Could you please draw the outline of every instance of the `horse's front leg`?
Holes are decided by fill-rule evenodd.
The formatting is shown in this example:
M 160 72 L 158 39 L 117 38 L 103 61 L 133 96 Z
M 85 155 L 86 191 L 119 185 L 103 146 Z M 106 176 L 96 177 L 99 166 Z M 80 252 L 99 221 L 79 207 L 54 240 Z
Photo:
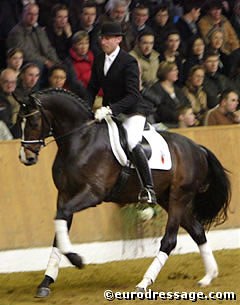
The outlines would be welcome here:
M 74 251 L 69 237 L 67 225 L 67 219 L 74 214 L 74 213 L 95 205 L 102 201 L 90 191 L 90 186 L 86 185 L 80 192 L 67 202 L 63 205 L 58 208 L 56 216 L 54 223 L 55 223 L 55 230 L 57 246 L 61 253 L 65 255 L 72 264 L 79 268 L 82 268 L 83 264 L 81 257 L 76 253 Z
M 50 293 L 50 289 L 49 286 L 56 281 L 57 277 L 58 277 L 59 267 L 62 255 L 60 251 L 57 247 L 56 241 L 56 237 L 55 236 L 54 240 L 51 253 L 49 259 L 46 271 L 45 272 L 44 278 L 37 288 L 36 297 L 39 298 L 43 298 L 47 297 Z M 72 217 L 73 216 L 69 217 L 67 221 L 68 231 L 70 230 L 72 222 Z

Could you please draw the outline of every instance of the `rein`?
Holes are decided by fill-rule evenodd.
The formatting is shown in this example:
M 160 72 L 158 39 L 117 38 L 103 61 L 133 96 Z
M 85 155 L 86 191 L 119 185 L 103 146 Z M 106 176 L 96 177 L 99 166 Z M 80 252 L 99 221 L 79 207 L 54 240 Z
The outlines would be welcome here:
M 24 145 L 33 144 L 42 144 L 40 145 L 44 147 L 46 146 L 53 142 L 55 142 L 60 139 L 64 138 L 78 131 L 80 131 L 87 127 L 91 126 L 92 125 L 96 122 L 96 120 L 92 120 L 87 122 L 81 126 L 72 130 L 65 134 L 59 136 L 55 138 L 47 143 L 46 144 L 45 139 L 33 140 L 21 140 L 21 143 L 24 147 Z M 39 110 L 36 110 L 28 114 L 24 115 L 21 116 L 24 118 L 26 118 L 34 115 L 38 113 L 43 113 Z

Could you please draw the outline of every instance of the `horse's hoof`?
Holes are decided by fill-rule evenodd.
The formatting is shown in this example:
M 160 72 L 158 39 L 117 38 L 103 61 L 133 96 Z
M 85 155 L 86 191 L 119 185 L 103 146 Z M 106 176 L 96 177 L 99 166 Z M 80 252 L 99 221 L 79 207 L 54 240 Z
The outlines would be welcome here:
M 50 293 L 50 289 L 46 287 L 39 287 L 37 290 L 35 297 L 38 298 L 44 298 L 48 297 Z
M 146 291 L 147 290 L 142 287 L 136 286 L 136 292 L 141 292 L 145 293 Z
M 84 265 L 82 259 L 78 254 L 74 253 L 69 253 L 65 254 L 65 255 L 71 263 L 75 266 L 80 269 L 84 267 Z
M 208 275 L 208 274 L 203 277 L 200 281 L 198 281 L 197 285 L 201 287 L 205 287 L 209 285 L 210 285 L 210 284 L 214 278 L 215 279 L 218 275 L 218 271 L 217 270 L 215 271 L 210 275 Z

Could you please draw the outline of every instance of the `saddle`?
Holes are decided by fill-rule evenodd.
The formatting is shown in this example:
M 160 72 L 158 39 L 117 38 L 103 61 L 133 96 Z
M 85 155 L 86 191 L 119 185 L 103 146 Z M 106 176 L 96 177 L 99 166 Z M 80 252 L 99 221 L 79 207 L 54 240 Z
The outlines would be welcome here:
M 121 122 L 115 118 L 109 117 L 105 119 L 108 126 L 109 136 L 112 150 L 114 155 L 118 161 L 122 165 L 122 169 L 116 184 L 109 194 L 105 200 L 108 201 L 112 201 L 119 196 L 119 194 L 123 189 L 129 177 L 135 169 L 131 161 L 131 153 L 128 148 L 127 139 L 127 134 Z M 167 170 L 171 169 L 172 165 L 170 153 L 168 145 L 163 137 L 147 122 L 144 129 L 143 136 L 141 144 L 143 148 L 149 163 L 149 167 L 152 169 L 158 169 Z

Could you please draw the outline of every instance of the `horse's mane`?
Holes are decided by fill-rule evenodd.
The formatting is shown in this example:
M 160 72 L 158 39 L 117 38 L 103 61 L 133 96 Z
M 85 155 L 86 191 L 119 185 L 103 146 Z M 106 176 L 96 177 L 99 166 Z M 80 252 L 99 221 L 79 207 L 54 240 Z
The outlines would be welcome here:
M 84 100 L 74 93 L 66 89 L 60 88 L 49 88 L 35 92 L 32 96 L 34 99 L 34 100 L 38 106 L 42 106 L 41 97 L 44 96 L 44 97 L 49 95 L 50 96 L 55 94 L 66 95 L 66 97 L 70 97 L 72 102 L 73 102 L 79 106 L 82 107 L 84 107 L 84 110 L 88 112 L 90 114 L 92 114 L 92 112 L 88 102 Z

